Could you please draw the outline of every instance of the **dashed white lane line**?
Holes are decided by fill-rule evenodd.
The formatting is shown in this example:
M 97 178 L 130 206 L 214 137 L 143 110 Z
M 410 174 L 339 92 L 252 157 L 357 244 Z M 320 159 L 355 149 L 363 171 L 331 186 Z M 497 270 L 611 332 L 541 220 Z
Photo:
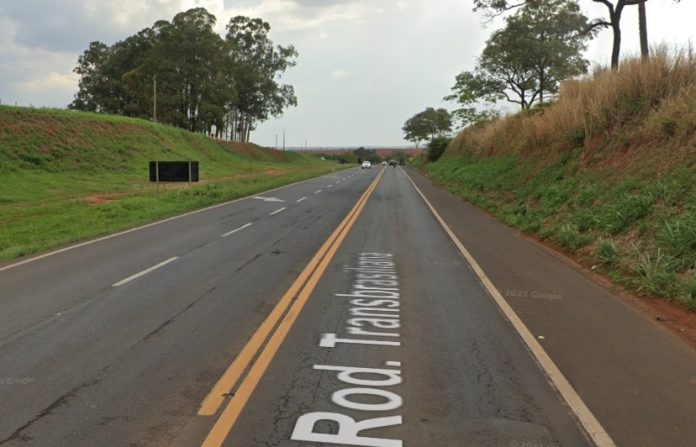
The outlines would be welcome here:
M 297 200 L 296 203 L 300 203 L 305 200 L 307 199 L 306 195 L 305 197 L 303 197 Z
M 273 216 L 282 212 L 288 208 L 285 207 L 283 207 L 274 211 L 269 214 L 271 216 Z
M 334 186 L 332 185 L 328 185 L 327 188 L 331 188 Z
M 226 233 L 221 236 L 223 238 L 225 238 L 235 233 L 245 229 L 253 225 L 253 223 L 248 223 L 244 225 L 231 231 Z
M 179 259 L 179 257 L 173 257 L 154 266 L 140 272 L 118 282 L 113 284 L 112 287 L 116 288 L 135 280 L 145 275 L 165 266 Z
M 320 189 L 316 191 L 315 190 L 314 194 L 318 194 L 322 192 L 324 190 Z

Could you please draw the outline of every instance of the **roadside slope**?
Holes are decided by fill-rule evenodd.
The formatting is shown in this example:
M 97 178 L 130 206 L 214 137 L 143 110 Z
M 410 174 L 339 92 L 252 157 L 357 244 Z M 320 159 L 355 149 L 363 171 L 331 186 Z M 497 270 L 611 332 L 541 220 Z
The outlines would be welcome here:
M 488 211 L 507 224 L 533 235 L 574 256 L 589 268 L 606 274 L 617 283 L 633 291 L 671 299 L 691 308 L 696 308 L 696 118 L 696 55 L 687 51 L 675 55 L 657 54 L 647 63 L 631 61 L 623 65 L 618 72 L 601 71 L 590 79 L 566 82 L 557 102 L 542 109 L 507 117 L 480 128 L 469 128 L 455 138 L 440 161 L 424 167 L 430 177 L 459 196 Z
M 552 251 L 510 229 L 480 209 L 439 188 L 417 171 L 408 170 L 414 181 L 478 263 L 491 281 L 538 341 L 618 446 L 693 446 L 696 442 L 696 433 L 693 428 L 693 403 L 696 397 L 696 351 L 662 326 L 663 322 L 646 316 L 607 287 Z
M 158 219 L 311 177 L 338 169 L 338 165 L 321 161 L 315 157 L 265 149 L 249 144 L 242 145 L 216 141 L 201 135 L 141 120 L 120 117 L 53 110 L 37 110 L 0 106 L 0 249 L 0 260 L 7 260 L 152 221 Z M 172 185 L 159 192 L 148 183 L 148 163 L 152 160 L 196 160 L 200 162 L 201 184 L 189 188 Z

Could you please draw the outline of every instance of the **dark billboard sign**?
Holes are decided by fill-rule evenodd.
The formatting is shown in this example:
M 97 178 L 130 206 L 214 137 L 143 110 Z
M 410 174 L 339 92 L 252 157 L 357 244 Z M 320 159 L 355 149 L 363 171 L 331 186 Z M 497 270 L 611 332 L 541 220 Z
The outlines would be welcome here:
M 199 162 L 195 161 L 151 161 L 149 164 L 149 171 L 150 181 L 159 183 L 166 182 L 199 182 Z

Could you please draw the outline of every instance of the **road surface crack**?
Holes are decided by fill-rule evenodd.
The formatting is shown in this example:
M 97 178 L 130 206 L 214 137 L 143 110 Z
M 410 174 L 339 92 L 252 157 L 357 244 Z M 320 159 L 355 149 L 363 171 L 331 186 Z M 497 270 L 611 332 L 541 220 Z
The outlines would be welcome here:
M 93 379 L 74 388 L 70 391 L 64 394 L 55 400 L 37 415 L 26 423 L 17 429 L 8 437 L 0 441 L 0 445 L 3 445 L 9 442 L 17 440 L 24 442 L 31 441 L 31 437 L 22 433 L 34 424 L 46 416 L 51 415 L 57 409 L 68 404 L 69 400 L 76 396 L 81 390 L 95 385 L 101 381 L 101 379 Z
M 251 259 L 246 262 L 241 266 L 235 270 L 235 273 L 238 273 L 252 263 L 258 259 L 262 257 L 262 254 L 257 254 Z
M 207 291 L 186 306 L 185 308 L 173 315 L 161 324 L 155 329 L 146 335 L 133 345 L 133 348 L 145 342 L 152 337 L 156 335 L 180 316 L 192 308 L 197 304 L 204 298 L 217 289 L 217 287 L 213 287 Z

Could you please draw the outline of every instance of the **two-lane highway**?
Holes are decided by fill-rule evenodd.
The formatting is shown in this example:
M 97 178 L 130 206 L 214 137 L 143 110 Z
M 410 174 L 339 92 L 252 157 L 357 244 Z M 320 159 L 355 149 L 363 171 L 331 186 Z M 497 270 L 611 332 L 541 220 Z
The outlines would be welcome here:
M 126 445 L 130 442 L 168 443 L 180 424 L 197 409 L 200 399 L 244 342 L 375 176 L 377 171 L 350 170 L 330 175 L 155 225 L 18 265 L 4 267 L 0 273 L 1 300 L 0 325 L 0 441 L 11 442 L 30 440 L 33 445 Z
M 480 273 L 467 262 L 401 168 L 377 168 L 369 170 L 351 169 L 142 228 L 0 270 L 1 309 L 0 318 L 0 445 L 73 446 L 317 446 L 321 445 L 408 446 L 554 446 L 613 445 L 582 401 L 522 338 L 496 304 Z

